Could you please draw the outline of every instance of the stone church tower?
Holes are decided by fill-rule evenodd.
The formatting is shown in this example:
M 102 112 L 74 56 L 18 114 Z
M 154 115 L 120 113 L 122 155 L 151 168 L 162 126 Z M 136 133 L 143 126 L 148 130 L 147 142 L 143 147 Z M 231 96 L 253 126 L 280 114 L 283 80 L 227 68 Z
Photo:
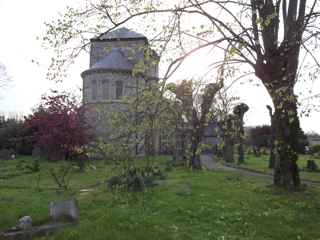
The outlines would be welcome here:
M 89 69 L 84 71 L 81 75 L 83 79 L 83 104 L 95 115 L 94 119 L 94 123 L 90 122 L 95 126 L 95 135 L 102 137 L 108 133 L 108 131 L 104 120 L 110 112 L 119 111 L 125 111 L 126 105 L 121 97 L 134 95 L 137 91 L 138 87 L 140 87 L 158 80 L 158 72 L 159 56 L 150 47 L 148 43 L 148 39 L 142 35 L 126 28 L 119 28 L 119 29 L 103 34 L 95 38 L 91 39 L 90 60 L 90 65 Z

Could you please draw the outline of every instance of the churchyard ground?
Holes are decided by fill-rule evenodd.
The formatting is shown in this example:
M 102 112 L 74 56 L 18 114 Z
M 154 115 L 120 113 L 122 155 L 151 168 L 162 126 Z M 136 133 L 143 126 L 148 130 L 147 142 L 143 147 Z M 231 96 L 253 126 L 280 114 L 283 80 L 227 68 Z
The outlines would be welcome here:
M 273 169 L 268 168 L 269 154 L 262 154 L 259 156 L 255 156 L 252 154 L 247 154 L 246 157 L 245 163 L 240 166 L 247 169 L 249 169 L 265 173 L 272 174 L 273 170 Z M 309 160 L 314 160 L 316 164 L 320 167 L 320 157 L 304 154 L 300 154 L 299 157 L 298 164 L 300 171 L 300 175 L 301 179 L 306 180 L 315 181 L 320 183 L 320 171 L 318 172 L 311 172 L 306 169 L 308 159 Z
M 90 161 L 84 173 L 79 172 L 75 166 L 71 170 L 69 186 L 68 190 L 60 192 L 56 191 L 57 186 L 49 173 L 49 168 L 67 167 L 66 162 L 50 162 L 40 159 L 40 171 L 33 173 L 26 171 L 24 166 L 33 162 L 31 157 L 20 156 L 15 160 L 0 162 L 0 229 L 3 230 L 14 226 L 20 216 L 30 215 L 36 223 L 48 217 L 48 207 L 50 202 L 74 197 L 78 200 L 80 211 L 80 221 L 76 227 L 69 228 L 49 237 L 41 239 L 94 239 L 136 240 L 151 239 L 193 239 L 242 240 L 292 239 L 315 240 L 320 239 L 319 225 L 320 207 L 320 188 L 314 187 L 292 193 L 283 192 L 268 185 L 264 178 L 240 175 L 235 172 L 229 172 L 221 170 L 205 171 L 193 171 L 184 167 L 174 168 L 165 172 L 166 178 L 158 182 L 158 186 L 139 193 L 113 192 L 108 191 L 106 186 L 103 182 L 116 171 L 115 167 L 102 161 Z M 153 159 L 153 163 L 163 169 L 168 157 Z

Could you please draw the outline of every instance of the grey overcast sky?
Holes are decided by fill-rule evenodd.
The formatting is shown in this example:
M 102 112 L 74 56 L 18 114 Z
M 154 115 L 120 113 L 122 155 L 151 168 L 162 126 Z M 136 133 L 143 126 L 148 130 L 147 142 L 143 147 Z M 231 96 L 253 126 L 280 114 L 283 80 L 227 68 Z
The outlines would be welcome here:
M 0 62 L 6 66 L 8 74 L 14 82 L 4 90 L 0 91 L 0 112 L 12 114 L 14 113 L 25 114 L 30 112 L 31 108 L 35 106 L 39 101 L 42 94 L 46 92 L 51 88 L 62 90 L 76 90 L 81 88 L 82 83 L 80 73 L 88 67 L 89 60 L 89 56 L 85 56 L 77 61 L 75 65 L 70 69 L 70 75 L 67 80 L 59 84 L 55 84 L 46 80 L 46 71 L 50 58 L 50 51 L 43 49 L 40 42 L 36 38 L 44 33 L 44 22 L 56 18 L 61 11 L 68 5 L 75 5 L 79 4 L 80 0 L 31 0 L 27 1 L 7 0 L 0 0 L 0 27 L 1 31 L 0 46 Z M 247 85 L 238 85 L 233 88 L 232 92 L 240 97 L 240 99 L 248 104 L 250 109 L 246 115 L 245 122 L 246 126 L 269 124 L 270 120 L 265 105 L 272 103 L 266 91 L 262 86 L 258 87 L 253 84 Z M 206 64 L 207 60 L 199 58 L 191 59 L 184 64 L 184 69 L 193 69 L 193 72 L 184 70 L 176 75 L 176 79 L 190 77 L 201 70 L 194 65 L 203 66 Z M 320 113 L 314 111 L 310 116 L 301 118 L 301 124 L 304 131 L 315 131 L 320 133 Z M 320 78 L 318 82 L 308 86 L 314 88 L 314 93 L 320 93 Z M 32 64 L 32 59 L 39 61 L 41 65 Z M 300 84 L 297 91 L 306 88 L 305 85 Z M 319 98 L 314 103 L 320 105 Z M 183 75 L 182 72 L 186 73 L 190 75 Z

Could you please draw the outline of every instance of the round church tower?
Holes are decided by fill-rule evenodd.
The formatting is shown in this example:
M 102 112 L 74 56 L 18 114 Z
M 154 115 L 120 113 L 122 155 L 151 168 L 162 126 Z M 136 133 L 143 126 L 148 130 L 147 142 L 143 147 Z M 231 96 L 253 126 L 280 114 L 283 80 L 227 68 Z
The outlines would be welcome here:
M 125 111 L 126 107 L 122 98 L 125 96 L 133 96 L 137 91 L 139 86 L 140 87 L 158 80 L 158 71 L 159 57 L 150 47 L 148 43 L 148 39 L 142 35 L 126 28 L 121 28 L 107 33 L 102 34 L 96 38 L 91 39 L 90 60 L 90 68 L 81 73 L 83 80 L 83 104 L 95 115 L 94 119 L 95 131 L 96 135 L 103 137 L 107 132 L 106 122 L 105 119 L 110 112 L 119 111 Z

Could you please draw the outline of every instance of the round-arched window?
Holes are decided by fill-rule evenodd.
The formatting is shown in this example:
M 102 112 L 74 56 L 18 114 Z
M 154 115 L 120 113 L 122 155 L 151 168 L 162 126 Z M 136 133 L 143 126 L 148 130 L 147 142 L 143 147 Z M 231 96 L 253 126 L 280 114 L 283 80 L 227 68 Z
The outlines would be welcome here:
M 120 99 L 122 97 L 123 93 L 123 82 L 121 81 L 116 81 L 116 99 Z
M 109 81 L 108 79 L 104 79 L 103 81 L 102 79 L 102 99 L 104 99 L 105 100 L 110 98 L 109 95 Z

